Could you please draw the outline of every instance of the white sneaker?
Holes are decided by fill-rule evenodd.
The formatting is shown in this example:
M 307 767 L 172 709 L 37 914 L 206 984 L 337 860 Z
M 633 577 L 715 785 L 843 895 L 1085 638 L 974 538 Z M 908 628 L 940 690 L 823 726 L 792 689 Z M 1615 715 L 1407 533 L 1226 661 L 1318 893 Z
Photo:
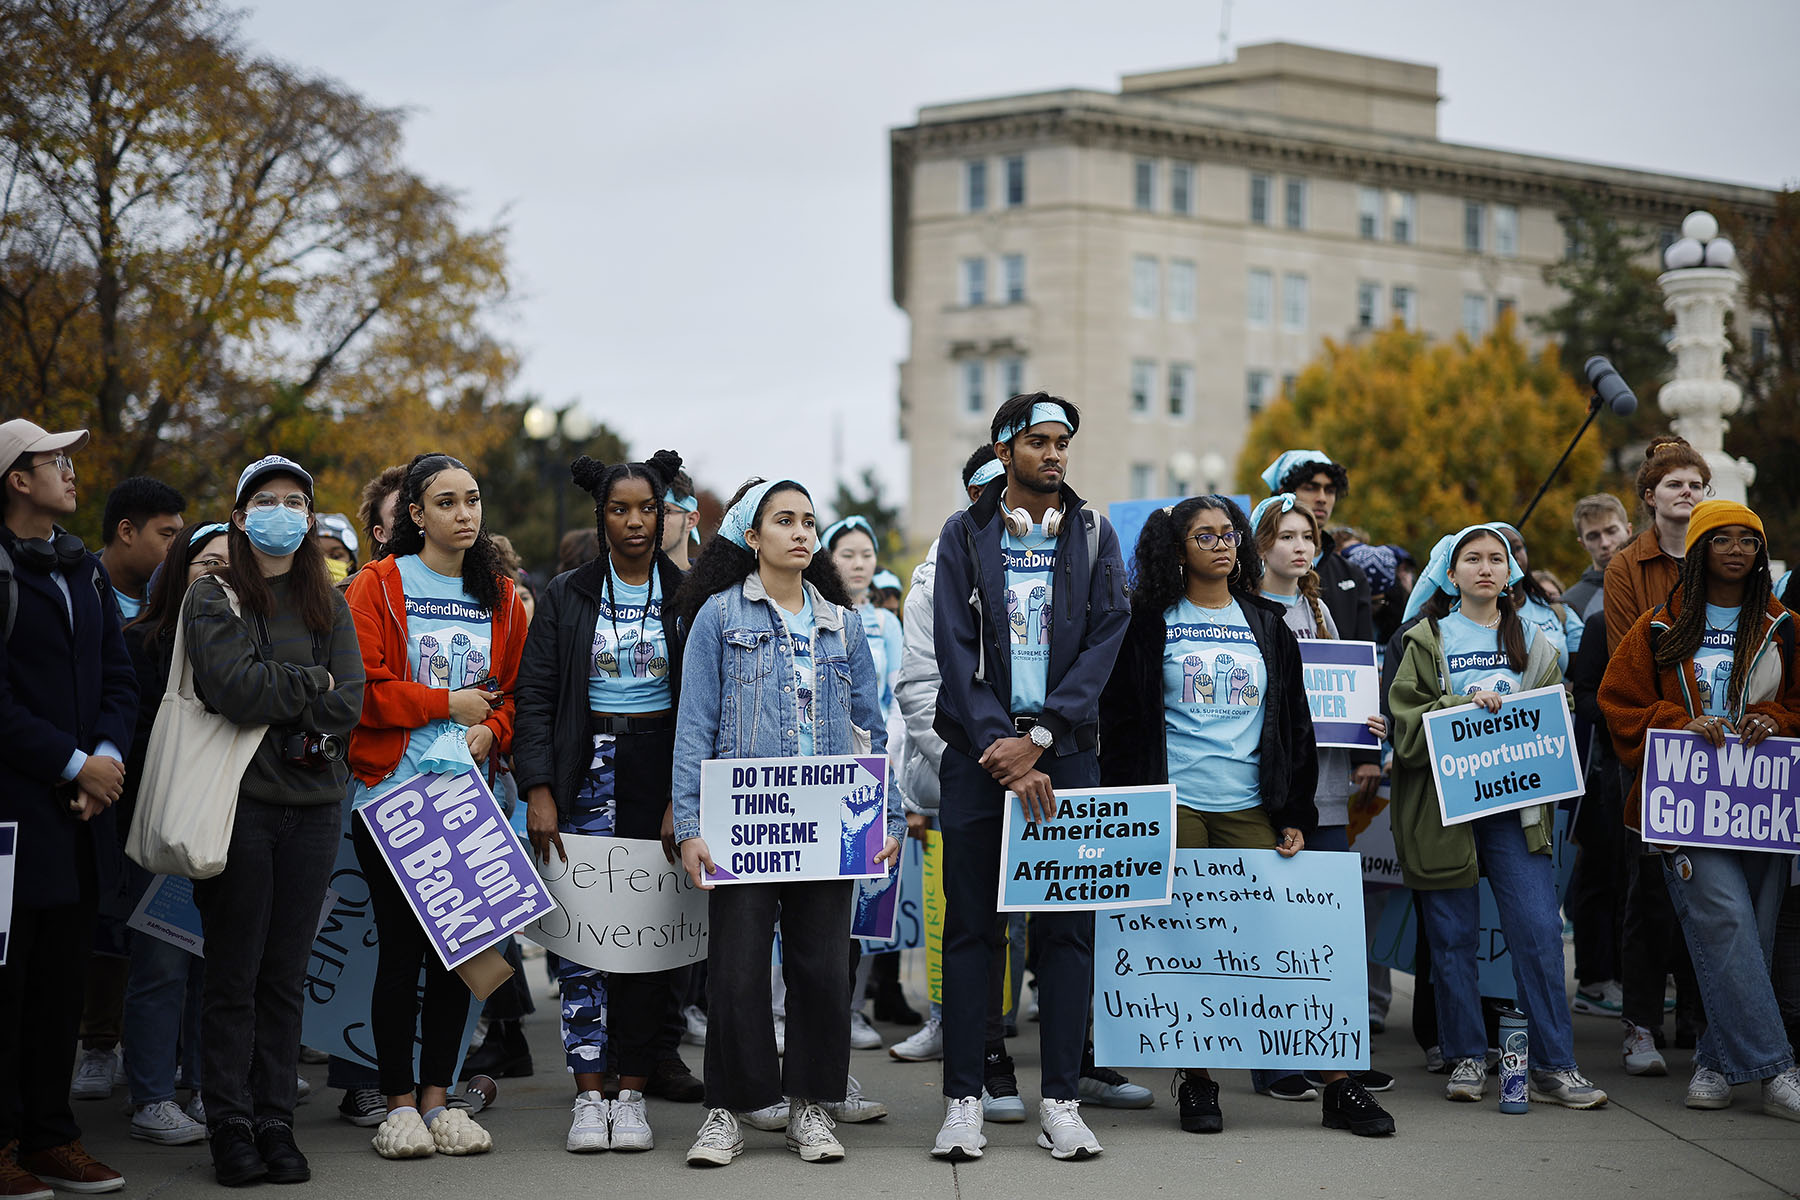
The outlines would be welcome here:
M 1483 1096 L 1488 1073 L 1485 1065 L 1481 1060 L 1469 1058 L 1455 1060 L 1445 1091 L 1446 1099 L 1461 1102 L 1479 1102 Z
M 716 1108 L 709 1111 L 696 1139 L 686 1155 L 686 1162 L 691 1166 L 726 1166 L 743 1151 L 744 1141 L 736 1118 L 729 1110 Z
M 889 1113 L 885 1104 L 868 1098 L 863 1094 L 858 1080 L 852 1075 L 847 1078 L 846 1098 L 840 1102 L 827 1102 L 822 1105 L 835 1121 L 843 1123 L 861 1123 L 881 1119 Z
M 312 1086 L 306 1078 L 297 1074 L 296 1104 L 306 1101 L 312 1093 Z
M 1762 1082 L 1762 1110 L 1765 1114 L 1800 1122 L 1800 1069 L 1791 1068 Z
M 736 1114 L 738 1119 L 756 1129 L 769 1132 L 784 1131 L 789 1123 L 790 1113 L 790 1103 L 785 1099 L 765 1107 Z
M 853 1049 L 865 1050 L 882 1048 L 882 1037 L 872 1026 L 862 1011 L 852 1011 L 850 1021 L 850 1044 Z
M 206 1128 L 188 1116 L 174 1100 L 165 1100 L 135 1108 L 130 1125 L 130 1137 L 163 1145 L 185 1145 L 206 1139 Z
M 119 1079 L 122 1068 L 117 1048 L 109 1049 L 89 1049 L 84 1051 L 71 1085 L 70 1094 L 72 1099 L 87 1100 L 106 1099 L 111 1095 Z
M 929 1018 L 923 1027 L 914 1034 L 890 1047 L 888 1051 L 891 1057 L 901 1061 L 920 1062 L 942 1060 L 944 1044 L 941 1017 L 934 1016 Z
M 1732 1100 L 1731 1086 L 1721 1073 L 1708 1068 L 1697 1066 L 1686 1090 L 1685 1104 L 1688 1108 L 1704 1110 L 1717 1110 L 1729 1108 Z
M 616 1151 L 646 1151 L 654 1148 L 653 1134 L 647 1119 L 645 1095 L 641 1092 L 622 1089 L 611 1107 L 611 1148 Z
M 1028 998 L 1022 1008 L 1020 1014 L 1025 1021 L 1039 1021 L 1038 989 L 1035 983 L 1030 987 Z
M 1103 1151 L 1101 1146 L 1080 1116 L 1078 1099 L 1062 1101 L 1045 1099 L 1040 1101 L 1039 1109 L 1041 1130 L 1038 1140 L 1038 1145 L 1051 1151 L 1053 1158 L 1060 1160 L 1080 1160 L 1099 1155 Z
M 778 1015 L 773 1018 L 774 1036 L 777 1055 L 782 1057 L 785 1053 L 785 1016 Z
M 832 1132 L 835 1122 L 820 1104 L 803 1102 L 794 1109 L 787 1128 L 786 1143 L 788 1148 L 798 1153 L 803 1161 L 811 1163 L 841 1160 L 845 1155 L 844 1148 Z
M 707 1037 L 708 1021 L 707 1014 L 695 1005 L 688 1005 L 681 1010 L 685 1025 L 681 1040 L 685 1043 L 693 1045 L 704 1045 Z
M 982 1132 L 983 1117 L 981 1101 L 973 1096 L 949 1101 L 944 1120 L 931 1151 L 932 1156 L 953 1161 L 979 1159 L 988 1140 Z
M 206 1123 L 206 1112 L 202 1096 L 199 1091 L 194 1091 L 184 1109 L 185 1114 L 204 1127 Z
M 1656 1049 L 1653 1036 L 1647 1028 L 1626 1022 L 1626 1033 L 1622 1048 L 1623 1065 L 1628 1074 L 1640 1076 L 1666 1076 L 1667 1064 L 1660 1052 Z
M 599 1090 L 592 1090 L 579 1093 L 572 1107 L 573 1118 L 565 1143 L 566 1150 L 572 1153 L 585 1153 L 609 1150 L 612 1144 L 609 1129 L 610 1104 Z
M 1616 980 L 1607 980 L 1590 987 L 1583 987 L 1578 989 L 1571 1003 L 1571 1012 L 1580 1015 L 1607 1016 L 1617 1017 L 1622 1013 L 1622 984 Z

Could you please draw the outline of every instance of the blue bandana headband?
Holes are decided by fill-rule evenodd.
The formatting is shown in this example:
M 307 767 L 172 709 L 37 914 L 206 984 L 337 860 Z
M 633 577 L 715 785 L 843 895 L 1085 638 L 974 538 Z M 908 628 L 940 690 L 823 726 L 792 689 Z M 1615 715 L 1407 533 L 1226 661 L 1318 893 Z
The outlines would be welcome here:
M 997 458 L 990 461 L 979 468 L 971 475 L 968 486 L 975 487 L 983 487 L 988 483 L 1004 474 L 1004 465 Z
M 819 540 L 819 544 L 822 549 L 829 549 L 837 537 L 850 530 L 859 530 L 866 533 L 874 544 L 878 546 L 879 541 L 871 524 L 865 517 L 853 514 L 834 523 L 825 529 Z
M 805 488 L 795 480 L 768 480 L 753 487 L 724 514 L 718 533 L 729 541 L 745 550 L 752 550 L 747 541 L 747 534 L 752 527 L 758 509 L 767 495 L 777 487 L 787 487 L 806 492 Z
M 1321 450 L 1288 450 L 1279 455 L 1262 474 L 1261 478 L 1272 493 L 1278 491 L 1284 479 L 1297 467 L 1306 463 L 1318 463 L 1326 465 L 1334 465 L 1332 460 Z
M 875 573 L 871 581 L 871 587 L 875 589 L 882 589 L 901 590 L 902 586 L 900 579 L 893 572 L 884 569 Z
M 1433 548 L 1430 559 L 1408 601 L 1402 621 L 1411 621 L 1432 596 L 1440 592 L 1452 596 L 1458 595 L 1458 588 L 1451 579 L 1451 557 L 1457 544 L 1474 532 L 1485 530 L 1496 534 L 1506 548 L 1509 573 L 1506 586 L 1510 588 L 1524 576 L 1513 556 L 1504 531 L 1511 527 L 1498 522 L 1472 525 L 1440 538 Z
M 200 525 L 189 532 L 188 537 L 188 545 L 193 546 L 203 539 L 214 534 L 227 533 L 230 527 L 224 523 L 215 522 Z
M 697 512 L 699 508 L 699 502 L 696 496 L 689 496 L 685 498 L 678 497 L 672 488 L 665 492 L 664 503 L 673 505 L 688 513 Z
M 1257 504 L 1251 513 L 1250 526 L 1253 532 L 1258 529 L 1265 514 L 1273 507 L 1279 506 L 1280 511 L 1284 514 L 1293 510 L 1298 502 L 1295 494 L 1283 492 L 1269 497 Z
M 1073 433 L 1074 425 L 1065 408 L 1059 403 L 1044 401 L 1034 403 L 1029 413 L 1002 428 L 995 442 L 1009 442 L 1019 434 L 1037 424 L 1048 422 L 1061 423 Z

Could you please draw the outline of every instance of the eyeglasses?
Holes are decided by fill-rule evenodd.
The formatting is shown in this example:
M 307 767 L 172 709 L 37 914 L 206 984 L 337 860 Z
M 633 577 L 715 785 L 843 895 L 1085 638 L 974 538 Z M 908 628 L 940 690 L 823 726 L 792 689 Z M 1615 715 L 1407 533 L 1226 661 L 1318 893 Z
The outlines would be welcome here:
M 228 566 L 228 560 L 218 556 L 210 555 L 193 561 L 192 565 L 208 572 L 220 570 Z
M 246 508 L 253 510 L 268 510 L 281 506 L 299 512 L 306 512 L 310 507 L 310 501 L 303 492 L 292 492 L 281 498 L 269 492 L 259 492 L 252 497 Z
M 1753 555 L 1759 552 L 1763 545 L 1763 539 L 1753 535 L 1737 536 L 1722 534 L 1715 534 L 1708 539 L 1710 547 L 1722 553 L 1737 548 Z
M 1212 549 L 1222 544 L 1229 547 L 1235 547 L 1240 544 L 1241 538 L 1239 533 L 1235 530 L 1228 530 L 1223 533 L 1203 532 L 1190 535 L 1190 539 L 1196 543 L 1203 549 Z
M 57 452 L 52 459 L 34 464 L 27 470 L 35 470 L 48 465 L 55 466 L 61 474 L 71 476 L 75 475 L 75 468 L 72 460 L 66 453 Z

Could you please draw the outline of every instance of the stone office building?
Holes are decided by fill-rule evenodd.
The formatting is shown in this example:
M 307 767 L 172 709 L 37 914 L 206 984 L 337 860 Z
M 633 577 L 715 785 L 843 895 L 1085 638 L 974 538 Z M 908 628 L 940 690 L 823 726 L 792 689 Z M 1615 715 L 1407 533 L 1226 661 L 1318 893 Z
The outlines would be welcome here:
M 1761 189 L 1448 143 L 1437 139 L 1437 68 L 1279 42 L 1242 47 L 1235 62 L 1125 76 L 1118 92 L 1066 90 L 930 106 L 891 136 L 893 299 L 911 318 L 910 354 L 901 371 L 901 431 L 911 450 L 909 530 L 928 539 L 960 498 L 955 474 L 1005 395 L 1042 388 L 1076 399 L 1085 417 L 1072 482 L 1095 503 L 1224 487 L 1252 416 L 1318 353 L 1323 338 L 1350 339 L 1397 318 L 1436 337 L 1481 336 L 1503 311 L 1542 312 L 1557 301 L 1542 269 L 1566 253 L 1558 197 L 1571 189 L 1599 195 L 1620 220 L 1672 234 L 1692 208 L 1768 213 L 1773 194 Z

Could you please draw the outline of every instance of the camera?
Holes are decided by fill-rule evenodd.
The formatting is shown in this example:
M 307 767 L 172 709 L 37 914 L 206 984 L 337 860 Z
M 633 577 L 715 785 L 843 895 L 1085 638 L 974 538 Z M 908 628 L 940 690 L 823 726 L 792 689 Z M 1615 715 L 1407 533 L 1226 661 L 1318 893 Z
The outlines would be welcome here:
M 347 748 L 345 740 L 340 735 L 309 732 L 298 732 L 284 735 L 281 744 L 282 758 L 286 763 L 314 771 L 326 771 L 345 758 Z

